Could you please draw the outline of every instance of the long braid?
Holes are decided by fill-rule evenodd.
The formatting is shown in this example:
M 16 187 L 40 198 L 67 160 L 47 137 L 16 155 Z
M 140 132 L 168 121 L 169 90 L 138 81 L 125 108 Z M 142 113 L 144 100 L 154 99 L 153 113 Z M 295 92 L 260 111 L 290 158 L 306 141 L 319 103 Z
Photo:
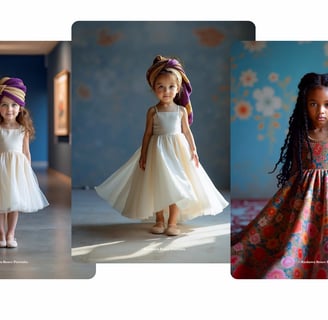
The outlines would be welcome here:
M 294 168 L 293 162 L 296 161 L 296 169 L 300 174 L 302 171 L 302 153 L 305 142 L 307 148 L 310 152 L 311 159 L 313 159 L 312 149 L 311 148 L 309 138 L 310 123 L 308 118 L 307 109 L 307 95 L 310 89 L 322 86 L 328 87 L 328 74 L 323 74 L 309 73 L 304 75 L 298 86 L 299 91 L 295 107 L 289 121 L 289 130 L 283 146 L 281 150 L 279 158 L 275 165 L 273 170 L 268 173 L 273 173 L 277 168 L 279 164 L 283 164 L 277 176 L 277 186 L 279 187 L 284 186 L 290 177 Z
M 292 163 L 295 145 L 298 145 L 298 137 L 296 134 L 295 129 L 298 129 L 295 125 L 297 117 L 297 111 L 295 107 L 292 115 L 289 120 L 289 128 L 288 133 L 285 139 L 284 144 L 281 148 L 280 156 L 272 171 L 269 173 L 273 173 L 281 162 L 283 165 L 279 172 L 277 176 L 278 184 L 277 182 L 278 187 L 284 185 L 288 179 L 290 175 L 292 168 Z M 299 162 L 299 160 L 296 161 Z

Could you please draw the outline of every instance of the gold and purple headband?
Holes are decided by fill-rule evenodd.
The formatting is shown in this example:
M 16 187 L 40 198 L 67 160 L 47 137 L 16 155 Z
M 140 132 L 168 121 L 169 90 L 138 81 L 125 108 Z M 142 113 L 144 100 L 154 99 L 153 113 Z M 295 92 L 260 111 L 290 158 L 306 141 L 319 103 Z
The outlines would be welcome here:
M 18 104 L 21 106 L 25 106 L 26 87 L 21 79 L 17 78 L 4 77 L 0 79 L 0 100 L 5 96 L 13 100 Z
M 155 58 L 151 67 L 147 70 L 146 77 L 149 84 L 151 88 L 154 88 L 155 81 L 160 73 L 165 70 L 169 69 L 173 69 L 177 71 L 181 76 L 182 80 L 180 93 L 175 97 L 174 102 L 177 104 L 182 106 L 186 108 L 188 115 L 188 121 L 190 125 L 193 123 L 193 114 L 191 102 L 190 97 L 192 90 L 191 84 L 181 64 L 178 60 L 171 58 L 167 58 L 163 56 L 159 55 L 155 57 Z

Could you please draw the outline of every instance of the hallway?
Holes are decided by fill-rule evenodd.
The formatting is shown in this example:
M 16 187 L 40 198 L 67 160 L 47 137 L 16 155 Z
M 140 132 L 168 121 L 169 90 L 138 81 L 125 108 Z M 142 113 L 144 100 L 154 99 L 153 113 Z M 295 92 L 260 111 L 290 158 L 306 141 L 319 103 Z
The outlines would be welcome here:
M 72 254 L 74 261 L 101 263 L 110 262 L 166 263 L 228 263 L 230 255 L 229 249 L 230 245 L 230 205 L 221 214 L 214 216 L 202 216 L 186 222 L 180 225 L 181 235 L 177 237 L 168 237 L 164 235 L 155 235 L 148 232 L 152 222 L 141 222 L 123 217 L 109 206 L 105 201 L 99 198 L 94 190 L 72 190 Z M 229 192 L 222 192 L 225 199 L 230 202 Z
M 71 250 L 71 227 L 70 204 L 71 200 L 70 181 L 67 177 L 50 170 L 48 171 L 43 170 L 41 171 L 35 171 L 41 188 L 48 200 L 50 204 L 47 208 L 36 213 L 24 214 L 20 213 L 16 232 L 16 236 L 18 244 L 18 248 L 12 249 L 0 249 L 0 279 L 87 279 L 93 277 L 96 269 L 95 265 L 81 264 L 73 262 L 70 252 Z

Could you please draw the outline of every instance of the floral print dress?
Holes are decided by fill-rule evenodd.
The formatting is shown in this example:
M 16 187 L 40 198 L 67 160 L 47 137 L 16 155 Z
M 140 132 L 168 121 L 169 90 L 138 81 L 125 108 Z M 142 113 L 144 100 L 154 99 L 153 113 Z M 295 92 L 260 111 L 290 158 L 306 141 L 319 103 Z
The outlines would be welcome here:
M 286 185 L 279 189 L 258 215 L 238 234 L 232 237 L 231 258 L 231 273 L 234 278 L 241 279 L 324 279 L 328 278 L 328 161 L 328 141 L 318 141 L 311 139 L 310 143 L 314 160 L 311 160 L 310 150 L 303 148 L 302 159 L 303 172 L 301 176 L 297 173 L 291 176 Z

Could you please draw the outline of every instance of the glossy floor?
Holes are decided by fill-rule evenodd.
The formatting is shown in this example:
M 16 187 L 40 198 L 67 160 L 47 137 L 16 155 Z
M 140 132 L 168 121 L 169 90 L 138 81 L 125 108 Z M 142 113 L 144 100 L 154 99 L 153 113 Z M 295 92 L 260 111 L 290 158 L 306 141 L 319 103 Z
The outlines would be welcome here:
M 0 278 L 7 279 L 86 279 L 94 276 L 96 268 L 95 264 L 84 264 L 73 262 L 71 255 L 71 223 L 70 208 L 71 196 L 70 183 L 69 179 L 55 172 L 49 171 L 36 172 L 40 186 L 47 198 L 50 204 L 48 207 L 36 213 L 24 214 L 20 212 L 18 223 L 16 230 L 16 237 L 18 244 L 18 248 L 12 249 L 0 248 Z
M 154 222 L 146 223 L 127 219 L 111 208 L 106 202 L 99 198 L 94 190 L 72 190 L 72 256 L 75 261 L 94 263 L 100 262 L 105 263 L 125 262 L 168 263 L 181 262 L 194 263 L 228 263 L 230 255 L 229 249 L 230 239 L 230 205 L 220 215 L 198 217 L 180 225 L 181 235 L 176 237 L 170 237 L 163 235 L 153 235 L 148 231 Z M 230 202 L 229 192 L 221 192 L 226 200 Z

